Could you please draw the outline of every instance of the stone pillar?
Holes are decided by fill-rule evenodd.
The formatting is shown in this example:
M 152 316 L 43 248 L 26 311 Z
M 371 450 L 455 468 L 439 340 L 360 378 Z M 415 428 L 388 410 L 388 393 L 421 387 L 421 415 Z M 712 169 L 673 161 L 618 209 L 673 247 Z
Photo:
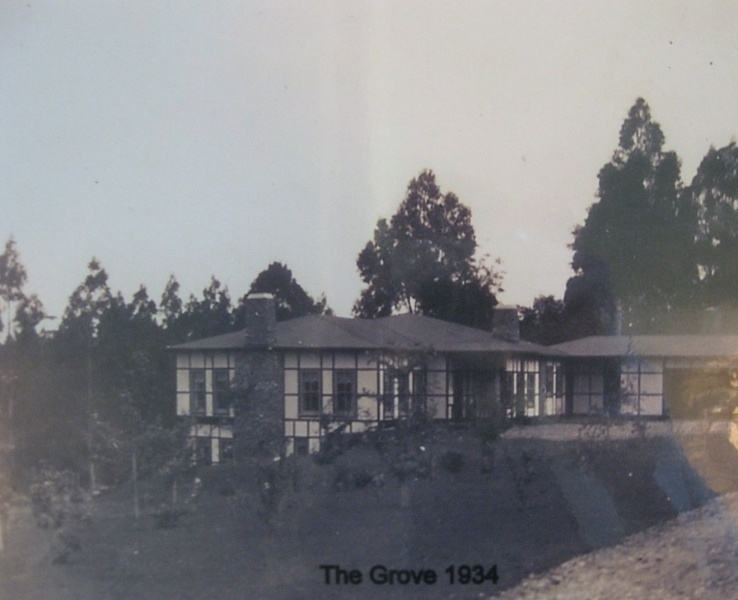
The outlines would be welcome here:
M 497 337 L 504 340 L 516 342 L 520 340 L 519 320 L 517 307 L 504 305 L 499 305 L 494 308 L 493 317 L 492 333 Z
M 264 456 L 274 457 L 283 454 L 284 440 L 284 378 L 281 355 L 273 349 L 276 338 L 276 313 L 274 297 L 270 294 L 252 294 L 244 301 L 244 350 L 236 357 L 236 371 L 234 385 L 238 397 L 234 422 L 234 452 L 236 461 L 245 457 Z

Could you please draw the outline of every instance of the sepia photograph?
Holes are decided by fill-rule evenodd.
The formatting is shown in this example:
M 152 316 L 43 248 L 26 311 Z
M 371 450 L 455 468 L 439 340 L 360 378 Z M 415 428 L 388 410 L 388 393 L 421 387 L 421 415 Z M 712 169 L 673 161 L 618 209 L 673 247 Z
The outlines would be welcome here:
M 738 582 L 738 2 L 674 0 L 416 0 L 3 0 L 0 14 L 0 600 L 323 599 L 512 600 L 735 599 Z

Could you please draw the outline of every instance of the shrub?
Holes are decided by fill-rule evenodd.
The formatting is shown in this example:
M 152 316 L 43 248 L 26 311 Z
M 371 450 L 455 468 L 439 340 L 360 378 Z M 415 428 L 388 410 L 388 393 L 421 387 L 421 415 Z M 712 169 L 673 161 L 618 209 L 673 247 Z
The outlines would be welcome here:
M 448 472 L 454 474 L 458 473 L 463 469 L 465 462 L 463 454 L 455 451 L 446 451 L 439 457 L 439 466 Z
M 178 506 L 164 503 L 153 513 L 154 521 L 154 527 L 157 529 L 164 529 L 173 528 L 177 526 L 181 517 L 185 514 L 186 510 L 184 506 Z
M 88 525 L 91 521 L 91 498 L 80 486 L 78 477 L 69 471 L 59 471 L 52 469 L 43 469 L 39 480 L 32 485 L 30 491 L 32 511 L 38 527 L 51 531 L 51 560 L 53 564 L 64 564 L 68 562 L 71 555 L 81 549 L 80 534 L 80 525 Z

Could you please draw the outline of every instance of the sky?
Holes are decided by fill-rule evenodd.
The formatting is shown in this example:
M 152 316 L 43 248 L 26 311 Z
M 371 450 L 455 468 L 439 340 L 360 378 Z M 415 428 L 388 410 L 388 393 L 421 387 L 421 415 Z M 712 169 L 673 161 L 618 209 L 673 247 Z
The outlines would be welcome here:
M 688 184 L 710 146 L 722 147 L 738 136 L 738 2 L 682 1 L 370 1 L 62 1 L 2 1 L 0 13 L 0 244 L 13 235 L 28 274 L 27 293 L 37 293 L 50 315 L 61 316 L 71 293 L 84 279 L 90 259 L 96 257 L 109 274 L 111 287 L 129 299 L 142 283 L 157 301 L 171 273 L 179 279 L 182 296 L 199 295 L 214 274 L 239 299 L 259 272 L 275 260 L 288 265 L 299 283 L 314 297 L 324 293 L 336 314 L 347 317 L 363 285 L 356 269 L 357 255 L 373 234 L 377 220 L 394 214 L 412 177 L 432 168 L 443 191 L 452 191 L 471 209 L 480 255 L 501 259 L 504 276 L 501 303 L 528 305 L 540 294 L 562 297 L 570 271 L 572 231 L 596 199 L 597 173 L 613 154 L 621 124 L 638 96 L 645 98 L 666 136 L 666 147 L 681 156 L 683 181 Z

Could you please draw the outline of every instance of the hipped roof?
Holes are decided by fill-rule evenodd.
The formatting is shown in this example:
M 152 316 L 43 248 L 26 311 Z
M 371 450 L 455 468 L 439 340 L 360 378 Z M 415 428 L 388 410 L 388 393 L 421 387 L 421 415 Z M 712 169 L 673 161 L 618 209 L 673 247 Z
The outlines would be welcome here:
M 404 314 L 375 319 L 363 319 L 313 315 L 276 323 L 275 341 L 270 347 L 280 349 L 318 349 L 337 350 L 341 349 L 370 350 L 420 351 L 471 353 L 488 352 L 560 355 L 558 350 L 523 341 L 510 341 L 501 339 L 489 332 L 416 314 Z M 244 332 L 240 331 L 207 338 L 174 346 L 173 350 L 218 350 L 247 348 Z
M 622 357 L 633 356 L 675 358 L 699 358 L 738 357 L 738 335 L 637 335 L 635 336 L 592 336 L 555 345 L 551 347 L 573 357 Z

